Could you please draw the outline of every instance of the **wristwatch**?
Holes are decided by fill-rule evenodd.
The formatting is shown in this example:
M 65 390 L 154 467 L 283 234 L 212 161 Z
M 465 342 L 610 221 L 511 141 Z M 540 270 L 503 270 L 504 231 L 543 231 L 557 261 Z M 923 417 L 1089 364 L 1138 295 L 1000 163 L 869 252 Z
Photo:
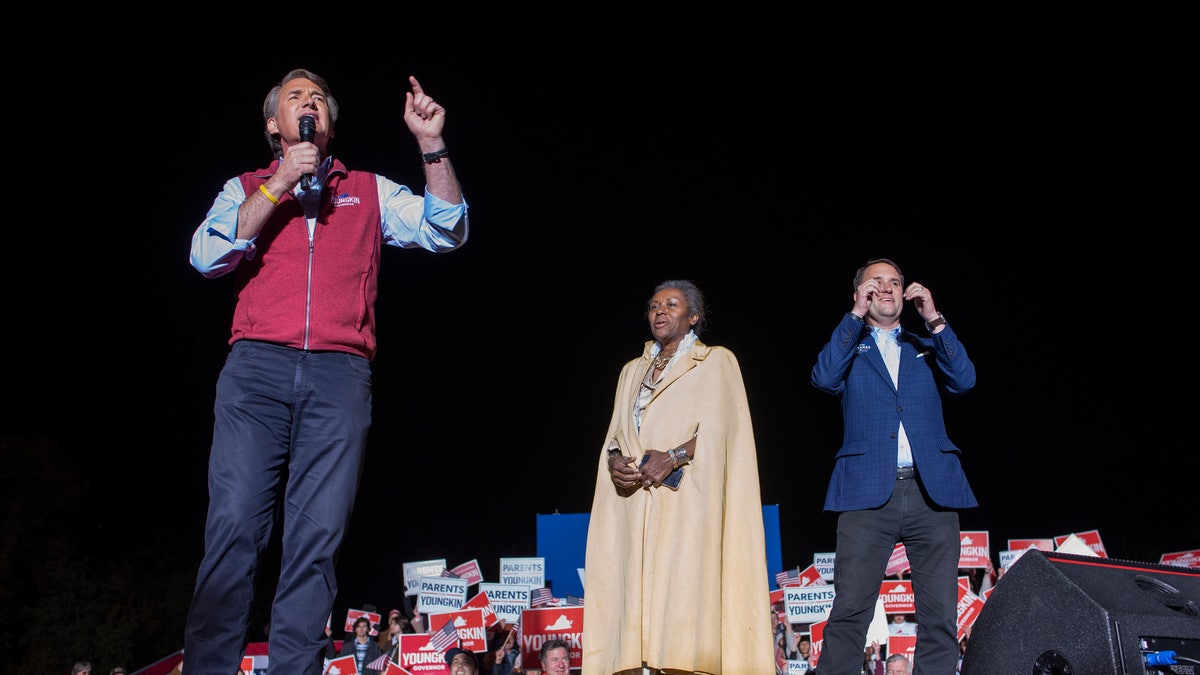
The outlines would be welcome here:
M 946 321 L 944 317 L 941 312 L 937 312 L 937 316 L 934 320 L 925 322 L 925 326 L 927 330 L 931 332 L 938 327 L 946 324 Z

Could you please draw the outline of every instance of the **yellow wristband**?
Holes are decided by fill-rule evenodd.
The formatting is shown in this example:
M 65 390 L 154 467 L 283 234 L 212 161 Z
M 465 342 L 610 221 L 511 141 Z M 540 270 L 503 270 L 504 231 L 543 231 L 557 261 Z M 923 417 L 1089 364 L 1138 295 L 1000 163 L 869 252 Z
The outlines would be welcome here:
M 278 204 L 279 200 L 267 190 L 265 184 L 260 184 L 259 189 L 273 204 Z

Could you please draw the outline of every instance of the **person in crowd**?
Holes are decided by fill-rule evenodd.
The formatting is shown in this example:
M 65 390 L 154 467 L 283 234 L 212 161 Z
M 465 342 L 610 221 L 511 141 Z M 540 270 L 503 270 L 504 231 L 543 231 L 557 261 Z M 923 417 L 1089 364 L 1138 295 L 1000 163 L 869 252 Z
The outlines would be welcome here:
M 567 642 L 560 638 L 551 638 L 544 641 L 539 651 L 539 658 L 542 673 L 546 675 L 566 675 L 570 670 L 570 661 L 569 646 Z
M 354 638 L 344 641 L 338 656 L 354 655 L 358 673 L 362 675 L 378 675 L 380 670 L 369 668 L 368 664 L 374 663 L 384 653 L 375 639 L 370 635 L 371 627 L 371 620 L 366 616 L 359 616 L 353 624 Z
M 516 643 L 517 624 L 509 624 L 505 619 L 500 619 L 490 632 L 489 637 L 489 650 L 483 659 L 481 672 L 491 675 L 511 675 L 516 669 L 519 661 L 520 651 Z
M 244 648 L 255 577 L 276 522 L 282 523 L 282 562 L 273 603 L 269 649 L 272 673 L 320 675 L 326 639 L 322 632 L 338 589 L 335 572 L 337 555 L 350 520 L 363 466 L 372 413 L 372 363 L 377 351 L 375 312 L 381 251 L 385 246 L 440 252 L 458 250 L 468 239 L 467 208 L 442 138 L 446 111 L 411 76 L 402 116 L 423 158 L 425 190 L 422 196 L 383 175 L 348 168 L 329 153 L 340 109 L 327 82 L 312 71 L 298 69 L 288 72 L 267 94 L 263 107 L 264 132 L 274 156 L 269 166 L 228 179 L 191 239 L 190 263 L 208 279 L 234 273 L 236 295 L 228 356 L 217 380 L 208 485 L 209 501 L 204 550 L 185 627 L 184 664 L 190 674 L 236 672 Z
M 71 675 L 92 675 L 92 666 L 90 662 L 86 661 L 78 661 L 72 666 Z
M 110 669 L 109 675 L 127 675 L 127 670 L 123 667 L 118 666 Z
M 785 639 L 782 645 L 785 657 L 789 660 L 794 660 L 799 657 L 796 646 L 798 637 L 792 624 L 785 619 L 780 622 L 782 624 Z
M 796 644 L 795 652 L 791 660 L 802 661 L 811 665 L 811 640 L 809 634 L 799 634 L 795 644 Z
M 774 654 L 776 675 L 787 675 L 788 669 L 787 661 L 790 657 L 788 647 L 788 634 L 783 628 L 782 622 L 778 622 L 775 634 L 775 645 Z
M 888 656 L 885 662 L 885 666 L 884 675 L 912 675 L 911 663 L 905 654 L 893 654 Z
M 863 661 L 861 673 L 868 675 L 885 675 L 884 663 L 880 658 L 880 647 L 879 643 L 874 641 L 865 647 L 863 657 Z
M 402 613 L 399 609 L 393 609 L 389 611 L 388 622 L 388 629 L 386 634 L 381 631 L 380 635 L 386 639 L 386 645 L 381 644 L 381 647 L 391 648 L 400 643 L 400 635 L 407 632 L 412 632 L 410 626 L 410 622 Z
M 875 258 L 860 267 L 854 276 L 852 304 L 820 351 L 810 377 L 814 387 L 841 400 L 844 436 L 827 490 L 824 510 L 838 514 L 834 577 L 835 595 L 824 633 L 819 665 L 821 675 L 857 674 L 887 563 L 896 543 L 904 543 L 910 565 L 919 626 L 915 656 L 918 673 L 942 675 L 952 673 L 957 659 L 957 567 L 960 555 L 959 510 L 978 506 L 963 469 L 959 449 L 949 438 L 943 417 L 942 395 L 959 396 L 975 387 L 976 370 L 957 334 L 936 307 L 930 290 L 920 283 L 906 284 L 899 266 L 887 258 Z M 912 302 L 928 336 L 902 329 L 900 318 L 905 301 Z
M 451 675 L 478 675 L 480 671 L 480 664 L 478 656 L 474 652 L 455 647 L 448 650 L 445 654 L 445 659 Z
M 397 609 L 393 609 L 389 611 L 386 630 L 381 629 L 377 632 L 376 641 L 382 651 L 387 652 L 393 651 L 400 642 L 400 635 L 406 632 L 411 632 L 409 620 Z
M 640 355 L 621 367 L 608 429 L 600 448 L 585 554 L 585 610 L 582 675 L 605 675 L 643 667 L 710 673 L 773 672 L 773 642 L 757 455 L 751 417 L 739 363 L 729 348 L 707 345 L 699 339 L 708 317 L 703 293 L 691 280 L 669 280 L 656 285 L 645 311 L 650 336 Z
M 917 635 L 917 624 L 908 621 L 907 614 L 898 613 L 891 615 L 891 620 L 888 624 L 888 629 L 889 635 L 902 636 L 913 636 Z

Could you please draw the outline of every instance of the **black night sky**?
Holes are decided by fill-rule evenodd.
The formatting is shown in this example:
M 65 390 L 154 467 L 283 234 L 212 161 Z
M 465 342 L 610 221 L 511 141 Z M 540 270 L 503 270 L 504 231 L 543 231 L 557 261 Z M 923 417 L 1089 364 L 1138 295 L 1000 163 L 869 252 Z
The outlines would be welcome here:
M 478 558 L 486 578 L 496 576 L 499 557 L 536 556 L 536 515 L 587 512 L 618 371 L 650 336 L 640 312 L 656 282 L 692 278 L 707 292 L 712 316 L 706 342 L 728 346 L 740 359 L 755 425 L 764 504 L 779 504 L 784 566 L 808 565 L 814 552 L 834 550 L 835 520 L 820 509 L 842 428 L 838 403 L 808 383 L 815 356 L 850 303 L 852 273 L 867 258 L 887 255 L 928 288 L 977 364 L 976 390 L 947 403 L 947 422 L 982 506 L 963 515 L 963 529 L 990 531 L 994 558 L 1006 540 L 1099 530 L 1110 557 L 1156 562 L 1162 553 L 1197 548 L 1194 342 L 1187 329 L 1198 268 L 1189 233 L 1196 224 L 1196 33 L 1189 23 L 995 21 L 941 28 L 757 18 L 753 32 L 719 22 L 693 32 L 640 21 L 597 38 L 528 29 L 434 45 L 418 38 L 446 25 L 408 25 L 395 36 L 339 37 L 298 51 L 269 24 L 224 48 L 120 23 L 30 31 L 39 48 L 9 58 L 10 188 L 4 269 L 3 546 L 4 603 L 26 607 L 4 630 L 17 653 L 38 641 L 21 630 L 47 619 L 77 635 L 94 622 L 123 621 L 66 608 L 64 585 L 31 567 L 66 568 L 89 588 L 115 583 L 105 560 L 120 554 L 154 573 L 161 603 L 187 596 L 202 549 L 214 385 L 227 348 L 233 282 L 203 279 L 188 263 L 189 239 L 225 180 L 272 159 L 261 129 L 261 103 L 269 87 L 292 67 L 307 67 L 327 77 L 343 110 L 331 151 L 353 168 L 373 170 L 423 191 L 417 147 L 400 118 L 409 73 L 448 110 L 446 141 L 471 209 L 471 240 L 451 255 L 386 249 L 382 269 L 372 438 L 355 514 L 343 546 L 335 620 L 351 607 L 400 605 L 403 562 L 445 557 L 451 565 Z M 182 607 L 147 601 L 123 653 L 135 669 L 182 646 Z M 73 652 L 67 640 L 63 662 L 101 655 Z M 911 306 L 904 326 L 923 331 Z

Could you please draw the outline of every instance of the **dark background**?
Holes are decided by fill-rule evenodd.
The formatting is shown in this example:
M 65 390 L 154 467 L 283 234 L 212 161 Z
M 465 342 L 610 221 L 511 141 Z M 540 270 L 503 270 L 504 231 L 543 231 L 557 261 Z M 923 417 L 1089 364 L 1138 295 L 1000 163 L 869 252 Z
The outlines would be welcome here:
M 1194 24 L 1175 20 L 1051 21 L 1043 17 L 822 21 L 757 14 L 753 20 L 571 22 L 546 30 L 513 16 L 489 33 L 466 31 L 455 16 L 403 22 L 392 33 L 336 11 L 308 30 L 270 25 L 195 39 L 110 16 L 64 25 L 16 27 L 36 46 L 9 55 L 10 158 L 4 246 L 3 530 L 0 534 L 0 671 L 36 664 L 63 672 L 77 659 L 139 668 L 182 647 L 183 618 L 202 549 L 213 388 L 227 349 L 233 279 L 206 280 L 188 265 L 189 239 L 226 179 L 272 159 L 262 133 L 261 104 L 269 88 L 293 66 L 326 76 L 343 110 L 331 151 L 353 168 L 373 170 L 423 191 L 418 151 L 400 116 L 410 73 L 447 109 L 446 141 L 471 208 L 471 240 L 457 253 L 385 250 L 381 281 L 374 423 L 366 469 L 341 556 L 335 627 L 349 608 L 401 606 L 403 562 L 445 557 L 451 566 L 477 558 L 487 580 L 497 579 L 499 557 L 535 556 L 537 514 L 587 512 L 618 371 L 650 338 L 641 310 L 657 281 L 689 277 L 708 293 L 712 326 L 702 339 L 731 348 L 740 359 L 755 424 L 764 504 L 779 504 L 784 566 L 808 566 L 814 552 L 834 550 L 835 520 L 820 510 L 842 427 L 838 401 L 811 388 L 808 372 L 851 298 L 852 274 L 868 257 L 889 256 L 929 289 L 978 366 L 976 390 L 947 403 L 947 420 L 982 506 L 963 515 L 962 528 L 989 531 L 994 559 L 1008 540 L 1098 530 L 1110 557 L 1155 562 L 1166 552 L 1197 548 L 1193 321 L 1196 135 Z M 260 639 L 266 608 L 258 607 L 250 638 Z M 923 331 L 911 306 L 903 324 Z

